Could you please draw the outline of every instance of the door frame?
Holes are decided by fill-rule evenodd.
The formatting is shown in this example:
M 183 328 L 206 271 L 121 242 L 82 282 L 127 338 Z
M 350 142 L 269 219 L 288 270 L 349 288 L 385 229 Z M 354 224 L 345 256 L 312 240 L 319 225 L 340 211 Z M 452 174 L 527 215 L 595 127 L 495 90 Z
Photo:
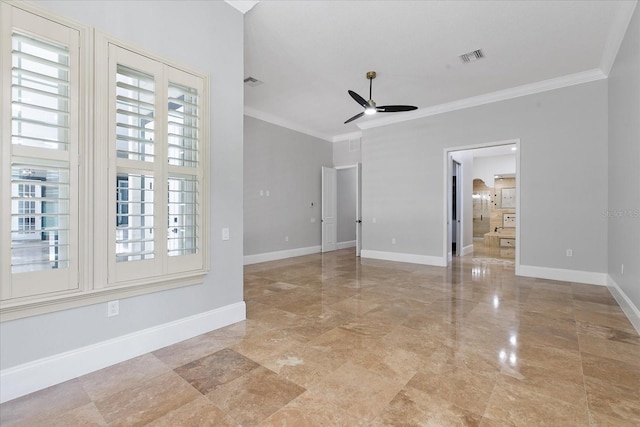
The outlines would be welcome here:
M 450 153 L 460 151 L 493 147 L 505 145 L 516 145 L 516 151 L 516 239 L 515 274 L 519 275 L 520 271 L 521 225 L 521 196 L 520 192 L 521 186 L 521 141 L 519 137 L 513 139 L 496 141 L 456 147 L 448 147 L 443 149 L 443 163 L 444 167 L 443 192 L 443 220 L 442 231 L 443 229 L 442 255 L 443 259 L 447 261 L 448 266 L 450 260 L 447 256 L 451 250 L 451 246 L 449 228 L 449 210 L 450 190 L 451 184 L 449 179 L 450 175 Z M 466 201 L 463 200 L 462 207 Z
M 362 181 L 361 177 L 362 171 L 362 165 L 359 161 L 359 163 L 350 165 L 340 166 L 335 167 L 336 170 L 342 170 L 356 168 L 356 210 L 355 214 L 356 220 L 356 256 L 360 256 L 362 248 Z
M 321 169 L 321 204 L 320 208 L 321 214 L 321 253 L 335 251 L 337 247 L 337 172 L 336 168 L 322 166 Z M 329 204 L 326 198 L 327 194 L 327 176 L 334 176 L 330 183 L 331 187 L 330 192 L 331 201 L 330 203 L 331 209 L 331 217 L 325 217 L 326 209 Z M 329 233 L 330 239 L 326 238 Z
M 463 245 L 461 245 L 464 228 L 463 218 L 463 203 L 462 178 L 464 174 L 462 163 L 461 163 L 454 159 L 450 151 L 450 169 L 449 176 L 450 180 L 449 189 L 449 201 L 451 208 L 449 214 L 449 219 L 452 221 L 450 229 L 451 237 L 449 240 L 450 247 L 449 245 L 448 261 L 451 261 L 452 256 L 461 256 Z M 455 192 L 455 209 L 454 209 L 453 180 L 454 172 L 456 177 Z M 456 249 L 454 255 L 452 247 L 454 230 L 455 230 L 456 242 Z M 454 210 L 456 219 L 453 219 Z

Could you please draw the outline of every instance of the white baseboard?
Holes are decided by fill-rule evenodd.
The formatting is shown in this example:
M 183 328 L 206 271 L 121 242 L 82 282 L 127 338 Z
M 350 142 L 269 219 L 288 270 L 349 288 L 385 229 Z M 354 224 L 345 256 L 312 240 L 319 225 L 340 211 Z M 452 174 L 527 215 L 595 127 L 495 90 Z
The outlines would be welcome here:
M 462 256 L 468 255 L 473 253 L 473 244 L 465 246 L 464 246 L 462 250 Z
M 609 274 L 607 277 L 607 284 L 609 289 L 627 317 L 630 321 L 638 333 L 640 334 L 640 310 L 612 278 Z
M 344 249 L 354 247 L 356 247 L 356 241 L 354 240 L 352 241 L 338 242 L 337 245 L 337 249 Z
M 372 250 L 363 250 L 361 252 L 361 258 L 367 258 L 392 261 L 403 262 L 427 265 L 446 267 L 448 262 L 442 257 L 438 257 L 422 255 L 402 253 L 378 251 Z
M 516 275 L 522 276 L 571 282 L 590 284 L 603 286 L 607 286 L 607 274 L 603 273 L 574 270 L 563 269 L 525 265 L 516 266 Z
M 2 403 L 51 386 L 156 350 L 199 335 L 246 319 L 246 307 L 244 301 L 223 307 L 115 338 L 6 369 L 0 371 L 0 403 Z
M 252 264 L 283 259 L 312 254 L 321 252 L 321 246 L 314 246 L 308 247 L 265 253 L 250 255 L 244 255 L 244 265 L 248 265 Z

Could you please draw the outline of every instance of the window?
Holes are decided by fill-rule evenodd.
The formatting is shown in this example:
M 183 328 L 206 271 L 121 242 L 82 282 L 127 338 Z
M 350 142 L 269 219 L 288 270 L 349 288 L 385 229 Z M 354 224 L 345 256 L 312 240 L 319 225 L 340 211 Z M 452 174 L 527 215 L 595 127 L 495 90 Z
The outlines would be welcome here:
M 3 117 L 2 150 L 2 195 L 10 195 L 10 200 L 3 200 L 2 249 L 3 274 L 2 279 L 2 299 L 6 300 L 78 289 L 77 263 L 78 251 L 77 229 L 71 225 L 77 222 L 79 196 L 69 188 L 78 185 L 78 170 L 72 166 L 78 163 L 79 119 L 78 101 L 79 97 L 79 31 L 33 15 L 16 8 L 11 8 L 11 24 L 2 30 L 3 63 L 11 66 L 2 70 L 3 81 L 7 83 L 3 98 L 8 114 Z M 11 7 L 3 4 L 3 15 Z
M 0 3 L 2 24 L 0 28 L 2 93 L 0 181 L 0 313 L 2 320 L 201 282 L 207 268 L 207 166 L 208 162 L 207 139 L 208 78 L 97 33 L 95 46 L 90 42 L 91 29 L 29 11 L 29 6 Z M 88 64 L 95 57 L 94 74 Z M 87 104 L 96 107 L 91 117 Z
M 203 269 L 203 154 L 203 104 L 204 78 L 165 63 L 157 59 L 133 51 L 107 38 L 108 63 L 103 76 L 108 93 L 105 120 L 108 138 L 103 141 L 104 158 L 109 160 L 107 182 L 113 186 L 108 191 L 112 197 L 106 209 L 106 223 L 108 269 L 106 286 L 119 286 Z

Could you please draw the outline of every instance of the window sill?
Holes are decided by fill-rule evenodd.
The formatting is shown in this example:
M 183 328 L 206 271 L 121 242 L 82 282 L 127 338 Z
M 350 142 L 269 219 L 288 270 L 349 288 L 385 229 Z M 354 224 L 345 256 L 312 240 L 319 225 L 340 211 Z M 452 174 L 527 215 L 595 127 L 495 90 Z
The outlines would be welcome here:
M 184 274 L 174 277 L 167 276 L 149 283 L 130 284 L 98 289 L 68 291 L 62 294 L 8 300 L 0 302 L 0 322 L 10 321 L 37 315 L 76 308 L 94 304 L 102 303 L 116 299 L 120 299 L 198 284 L 202 283 L 206 275 L 206 271 L 198 271 L 191 274 Z

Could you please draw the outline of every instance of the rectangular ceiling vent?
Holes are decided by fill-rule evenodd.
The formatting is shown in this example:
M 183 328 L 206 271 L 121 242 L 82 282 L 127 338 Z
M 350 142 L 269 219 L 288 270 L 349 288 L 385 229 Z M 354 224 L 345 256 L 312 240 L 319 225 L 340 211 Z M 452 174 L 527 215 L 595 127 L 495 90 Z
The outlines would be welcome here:
M 249 86 L 254 87 L 259 85 L 263 83 L 263 82 L 255 78 L 251 77 L 248 77 L 244 79 L 244 83 L 248 85 Z
M 476 61 L 485 57 L 484 54 L 481 49 L 479 49 L 474 51 L 463 54 L 459 56 L 460 60 L 464 63 L 468 63 Z

